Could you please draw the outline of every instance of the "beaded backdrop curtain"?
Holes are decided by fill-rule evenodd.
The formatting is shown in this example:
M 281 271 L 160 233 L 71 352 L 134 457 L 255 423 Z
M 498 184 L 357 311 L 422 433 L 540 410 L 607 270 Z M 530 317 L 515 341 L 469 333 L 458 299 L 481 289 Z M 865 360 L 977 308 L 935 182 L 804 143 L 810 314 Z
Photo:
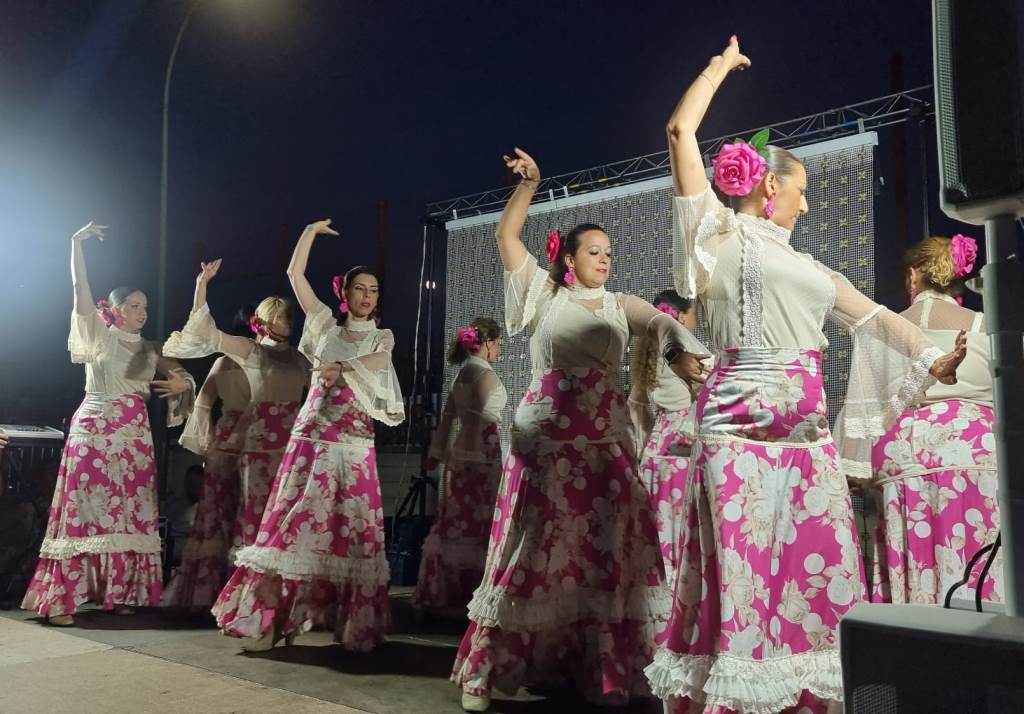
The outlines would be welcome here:
M 659 291 L 672 287 L 671 181 L 668 177 L 620 188 L 607 189 L 532 208 L 522 234 L 528 249 L 546 269 L 545 243 L 548 232 L 556 227 L 564 234 L 581 222 L 603 225 L 613 243 L 613 271 L 607 286 L 612 291 L 634 294 L 651 301 Z M 791 240 L 795 250 L 808 253 L 826 265 L 846 275 L 859 290 L 874 297 L 873 150 L 877 135 L 870 133 L 804 147 L 794 151 L 803 161 L 808 173 L 807 199 L 810 212 L 799 220 Z M 448 222 L 446 343 L 474 317 L 491 317 L 504 326 L 503 270 L 498 257 L 495 236 L 499 213 Z M 513 336 L 504 335 L 504 351 L 495 370 L 509 392 L 509 403 L 503 416 L 502 435 L 506 444 L 513 411 L 530 383 L 531 365 L 526 332 Z M 852 342 L 847 334 L 829 322 L 825 327 L 830 346 L 823 357 L 830 422 L 841 408 L 849 375 Z M 621 367 L 622 387 L 628 389 L 630 357 L 628 353 Z M 446 365 L 445 384 L 450 385 L 457 368 Z M 705 330 L 699 327 L 697 337 L 708 344 Z

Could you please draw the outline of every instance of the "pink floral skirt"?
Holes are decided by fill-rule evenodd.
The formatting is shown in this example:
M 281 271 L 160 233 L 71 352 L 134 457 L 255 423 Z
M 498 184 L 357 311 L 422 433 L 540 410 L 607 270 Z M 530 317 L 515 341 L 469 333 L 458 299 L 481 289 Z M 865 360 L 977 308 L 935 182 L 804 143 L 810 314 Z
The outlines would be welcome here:
M 875 444 L 872 454 L 879 518 L 875 541 L 872 601 L 882 602 L 933 604 L 943 602 L 947 590 L 962 578 L 967 562 L 979 549 L 994 541 L 999 529 L 993 414 L 992 407 L 951 399 L 910 410 Z M 982 599 L 999 602 L 1003 601 L 1003 575 L 1001 551 L 982 587 Z M 974 599 L 978 578 L 987 556 L 982 557 L 967 584 L 958 590 L 955 597 Z
M 636 469 L 629 416 L 615 376 L 592 369 L 552 370 L 536 375 L 516 412 L 510 454 L 505 463 L 493 520 L 484 577 L 469 606 L 470 625 L 459 648 L 451 679 L 472 695 L 488 694 L 493 686 L 512 694 L 527 679 L 570 676 L 585 696 L 594 701 L 621 701 L 632 694 L 650 693 L 642 672 L 653 656 L 655 633 L 664 627 L 670 602 L 665 588 L 656 525 Z
M 673 411 L 659 411 L 645 451 L 641 469 L 641 477 L 649 493 L 651 506 L 655 514 L 666 575 L 666 585 L 672 587 L 678 565 L 690 459 L 693 443 L 693 416 L 688 409 Z
M 501 474 L 501 448 L 496 423 L 489 423 L 484 428 L 481 440 L 485 451 L 480 461 L 460 461 L 447 465 L 445 493 L 429 533 L 424 542 L 418 579 L 412 602 L 414 607 L 442 611 L 465 608 L 483 575 L 494 506 Z
M 271 491 L 271 487 L 280 466 L 300 404 L 293 402 L 259 401 L 251 405 L 246 417 L 245 430 L 242 451 L 238 461 L 238 471 L 240 482 L 237 514 L 233 514 L 234 523 L 231 534 L 231 558 L 239 549 L 254 544 Z
M 391 626 L 388 592 L 389 573 L 384 550 L 383 512 L 373 444 L 373 420 L 361 409 L 351 388 L 341 385 L 325 390 L 318 386 L 312 389 L 292 431 L 254 544 L 237 551 L 235 570 L 212 609 L 223 632 L 232 636 L 256 638 L 275 630 L 283 635 L 305 632 L 318 625 L 334 630 L 337 641 L 351 651 L 369 651 L 385 638 Z
M 675 712 L 778 712 L 799 706 L 809 712 L 824 711 L 843 699 L 837 636 L 838 620 L 864 596 L 864 576 L 849 493 L 829 430 L 819 352 L 736 347 L 724 351 L 697 403 L 698 433 L 691 463 L 692 482 L 686 496 L 686 519 L 668 639 L 647 671 L 654 691 L 666 701 L 666 709 Z
M 231 527 L 238 507 L 239 492 L 237 439 L 235 431 L 243 415 L 243 411 L 225 411 L 215 424 L 213 439 L 204 459 L 204 476 L 195 510 L 195 517 L 184 548 L 181 561 L 164 590 L 162 604 L 166 607 L 195 607 L 210 608 L 227 579 L 232 568 L 229 557 Z
M 145 400 L 136 395 L 107 396 L 88 394 L 72 419 L 64 449 L 44 540 L 40 552 L 40 560 L 21 606 L 47 617 L 73 613 L 90 600 L 110 610 L 117 606 L 146 606 L 160 604 L 162 581 L 153 445 Z

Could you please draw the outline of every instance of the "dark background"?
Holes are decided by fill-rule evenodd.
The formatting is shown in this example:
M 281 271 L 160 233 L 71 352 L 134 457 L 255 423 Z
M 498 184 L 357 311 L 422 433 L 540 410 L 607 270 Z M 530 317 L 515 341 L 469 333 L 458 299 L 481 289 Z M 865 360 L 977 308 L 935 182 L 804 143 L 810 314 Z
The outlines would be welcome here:
M 931 83 L 930 3 L 926 0 L 837 2 L 551 2 L 272 0 L 204 0 L 184 37 L 171 86 L 168 327 L 179 327 L 186 317 L 199 258 L 224 257 L 225 264 L 211 289 L 210 306 L 223 324 L 239 304 L 273 293 L 291 295 L 283 272 L 293 244 L 305 223 L 330 216 L 343 237 L 319 239 L 314 248 L 309 275 L 325 302 L 330 298 L 330 277 L 357 263 L 377 263 L 379 235 L 386 234 L 384 277 L 385 322 L 399 339 L 396 363 L 408 392 L 421 250 L 421 216 L 428 201 L 500 186 L 506 179 L 500 156 L 515 144 L 530 150 L 548 176 L 664 149 L 664 122 L 686 85 L 735 31 L 754 68 L 727 81 L 705 120 L 702 137 L 737 132 Z M 106 242 L 86 242 L 89 277 L 97 299 L 117 284 L 132 283 L 148 291 L 152 312 L 146 335 L 155 338 L 161 108 L 164 68 L 188 2 L 5 1 L 0 6 L 0 325 L 0 421 L 58 424 L 81 399 L 82 367 L 68 363 L 66 339 L 72 294 L 67 266 L 71 232 L 91 219 L 110 226 Z M 933 128 L 912 123 L 882 131 L 877 152 L 877 298 L 898 310 L 906 305 L 899 264 L 901 251 L 928 230 L 948 235 L 958 229 L 937 211 Z M 440 275 L 432 339 L 440 347 L 445 283 Z M 922 168 L 921 139 L 926 143 L 928 170 Z M 435 259 L 443 267 L 443 244 Z

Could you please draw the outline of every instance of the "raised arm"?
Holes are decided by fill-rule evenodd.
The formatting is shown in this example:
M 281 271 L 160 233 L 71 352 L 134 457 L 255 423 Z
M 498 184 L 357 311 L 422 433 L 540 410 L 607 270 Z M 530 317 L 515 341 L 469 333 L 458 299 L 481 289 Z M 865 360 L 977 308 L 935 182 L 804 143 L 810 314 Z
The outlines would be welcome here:
M 521 149 L 515 148 L 515 157 L 503 156 L 506 164 L 521 180 L 508 202 L 502 214 L 496 233 L 499 252 L 505 270 L 511 272 L 521 267 L 527 256 L 528 252 L 520 237 L 521 232 L 527 218 L 529 206 L 540 182 L 540 170 L 534 159 Z
M 307 279 L 305 273 L 312 244 L 317 235 L 325 234 L 338 236 L 337 232 L 330 228 L 331 219 L 325 219 L 306 226 L 295 248 L 287 270 L 287 275 L 300 307 L 307 313 L 314 309 L 319 303 L 314 290 Z
M 253 340 L 242 336 L 230 335 L 216 328 L 211 317 L 200 321 L 192 320 L 193 326 L 201 333 L 205 332 L 207 337 L 217 344 L 220 352 L 244 361 L 252 352 L 255 347 Z M 207 307 L 207 295 L 208 285 L 218 272 L 223 260 L 218 258 L 208 263 L 201 261 L 201 268 L 196 280 L 193 305 L 191 314 L 195 315 Z
M 72 239 L 71 273 L 74 292 L 74 311 L 80 315 L 87 315 L 96 309 L 95 303 L 88 281 L 86 268 L 82 246 L 82 242 L 95 235 L 101 242 L 104 238 L 104 231 L 107 227 L 90 222 L 73 234 Z
M 680 100 L 670 118 L 666 127 L 675 192 L 679 196 L 692 196 L 700 193 L 708 183 L 696 136 L 697 131 L 715 93 L 728 74 L 733 71 L 745 69 L 751 65 L 749 58 L 741 54 L 737 38 L 734 34 L 722 54 L 712 57 L 708 65 L 697 77 Z

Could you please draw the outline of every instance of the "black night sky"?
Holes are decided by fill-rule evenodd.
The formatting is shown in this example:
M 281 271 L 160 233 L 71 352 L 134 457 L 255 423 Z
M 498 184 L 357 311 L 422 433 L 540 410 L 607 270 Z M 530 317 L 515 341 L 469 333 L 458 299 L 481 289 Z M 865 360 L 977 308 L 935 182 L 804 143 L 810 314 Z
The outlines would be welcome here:
M 183 39 L 171 89 L 168 325 L 179 326 L 187 314 L 198 259 L 223 256 L 225 265 L 210 292 L 214 314 L 225 323 L 238 304 L 288 289 L 283 267 L 304 224 L 330 216 L 343 237 L 317 241 L 310 276 L 326 301 L 332 275 L 377 258 L 378 203 L 387 203 L 386 323 L 399 336 L 399 356 L 411 353 L 421 239 L 420 218 L 428 201 L 495 187 L 506 180 L 500 156 L 515 144 L 530 150 L 547 176 L 664 149 L 664 121 L 687 84 L 735 31 L 754 68 L 729 80 L 710 111 L 702 134 L 711 138 L 931 83 L 930 3 L 925 0 L 836 2 L 537 2 L 348 0 L 204 0 Z M 91 219 L 110 225 L 107 242 L 85 244 L 95 297 L 124 282 L 142 286 L 156 305 L 161 103 L 165 65 L 188 2 L 4 0 L 0 22 L 0 250 L 5 270 L 0 285 L 3 331 L 0 352 L 0 421 L 59 423 L 81 400 L 82 367 L 68 363 L 66 339 L 72 292 L 67 264 L 72 231 Z M 880 299 L 903 308 L 895 254 L 902 210 L 911 242 L 923 232 L 920 135 L 934 144 L 933 130 L 910 125 L 899 143 L 890 131 L 881 136 L 878 173 L 886 180 L 876 201 Z M 891 180 L 901 159 L 910 178 L 901 194 Z M 933 204 L 932 229 L 945 227 Z M 146 335 L 156 337 L 154 314 Z

